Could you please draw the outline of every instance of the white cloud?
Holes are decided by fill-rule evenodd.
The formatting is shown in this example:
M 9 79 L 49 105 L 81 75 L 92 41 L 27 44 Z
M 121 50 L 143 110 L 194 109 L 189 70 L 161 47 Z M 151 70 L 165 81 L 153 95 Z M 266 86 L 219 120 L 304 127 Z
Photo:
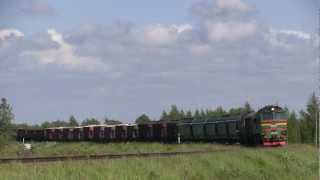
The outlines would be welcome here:
M 310 34 L 300 31 L 292 30 L 280 30 L 279 33 L 282 34 L 290 35 L 306 40 L 312 39 L 311 38 Z
M 190 48 L 191 53 L 194 55 L 199 56 L 207 55 L 210 51 L 211 49 L 209 45 L 207 44 L 201 44 L 199 45 L 192 45 Z
M 192 26 L 189 24 L 183 24 L 179 25 L 172 25 L 172 27 L 176 29 L 178 34 L 183 33 L 183 32 L 192 30 Z
M 240 0 L 216 0 L 216 4 L 218 8 L 223 9 L 237 10 L 242 11 L 247 11 L 251 9 L 252 8 Z
M 169 45 L 175 43 L 177 40 L 179 35 L 184 32 L 192 29 L 192 27 L 190 24 L 174 25 L 173 25 L 151 24 L 153 25 L 148 25 L 143 28 L 143 41 L 148 44 L 159 45 Z
M 14 36 L 12 37 L 20 38 L 24 36 L 24 35 L 21 31 L 14 29 L 4 29 L 0 30 L 0 40 L 4 40 L 9 37 Z
M 271 44 L 273 46 L 280 47 L 288 49 L 288 48 L 292 48 L 293 45 L 297 45 L 297 43 L 290 43 L 290 40 L 300 40 L 300 42 L 305 41 L 307 41 L 311 39 L 311 35 L 307 33 L 301 31 L 293 30 L 279 30 L 272 28 L 270 28 L 269 31 L 265 32 L 264 35 L 265 40 Z
M 108 70 L 109 68 L 97 58 L 96 57 L 86 56 L 81 56 L 76 54 L 75 52 L 75 48 L 64 40 L 62 34 L 58 33 L 55 29 L 50 29 L 49 28 L 48 33 L 52 41 L 57 43 L 59 46 L 56 48 L 52 48 L 44 50 L 34 51 L 26 51 L 21 55 L 26 56 L 33 57 L 39 64 L 46 65 L 51 64 L 62 65 L 69 69 L 90 70 L 88 71 L 99 70 Z
M 212 41 L 231 40 L 235 40 L 240 38 L 247 37 L 255 33 L 257 28 L 256 25 L 255 21 L 243 22 L 235 22 L 237 21 L 231 22 L 210 22 L 210 21 L 206 23 L 206 26 L 208 34 L 208 38 Z

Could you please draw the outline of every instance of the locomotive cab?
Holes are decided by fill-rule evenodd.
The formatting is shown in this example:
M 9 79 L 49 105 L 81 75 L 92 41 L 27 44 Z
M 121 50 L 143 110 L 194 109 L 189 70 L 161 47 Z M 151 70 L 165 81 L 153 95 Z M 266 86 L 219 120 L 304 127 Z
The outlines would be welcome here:
M 261 136 L 262 142 L 264 146 L 276 146 L 283 145 L 287 144 L 287 123 L 288 119 L 287 114 L 281 107 L 277 106 L 266 106 L 257 113 L 257 115 L 260 121 L 261 129 Z

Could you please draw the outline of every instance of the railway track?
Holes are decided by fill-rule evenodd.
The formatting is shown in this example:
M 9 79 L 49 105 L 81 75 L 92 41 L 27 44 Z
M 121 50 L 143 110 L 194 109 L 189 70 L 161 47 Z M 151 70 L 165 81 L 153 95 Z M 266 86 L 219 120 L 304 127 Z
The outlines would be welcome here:
M 150 153 L 142 153 L 120 154 L 113 154 L 91 155 L 87 155 L 65 156 L 57 156 L 39 157 L 7 158 L 0 158 L 0 164 L 15 163 L 27 163 L 56 162 L 69 161 L 90 160 L 96 160 L 111 159 L 132 158 L 144 158 L 161 157 L 165 157 L 181 155 L 203 154 L 211 153 L 216 152 L 223 152 L 228 150 L 222 149 L 219 150 L 200 151 L 178 152 L 172 152 Z

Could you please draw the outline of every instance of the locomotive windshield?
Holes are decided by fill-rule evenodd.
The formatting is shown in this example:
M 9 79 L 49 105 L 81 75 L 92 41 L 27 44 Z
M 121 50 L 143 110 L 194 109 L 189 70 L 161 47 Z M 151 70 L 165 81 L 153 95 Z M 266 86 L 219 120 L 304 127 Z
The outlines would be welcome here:
M 270 112 L 266 113 L 267 112 L 261 114 L 261 119 L 264 120 L 282 120 L 287 119 L 287 116 L 285 112 Z

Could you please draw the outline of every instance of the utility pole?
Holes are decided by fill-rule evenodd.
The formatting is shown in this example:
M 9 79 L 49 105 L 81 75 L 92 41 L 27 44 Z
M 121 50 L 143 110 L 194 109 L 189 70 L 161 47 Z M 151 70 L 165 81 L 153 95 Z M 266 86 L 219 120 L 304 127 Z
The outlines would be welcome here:
M 318 6 L 318 11 L 317 32 L 317 36 L 315 39 L 315 40 L 317 44 L 317 80 L 316 79 L 317 85 L 317 93 L 316 93 L 318 98 L 316 99 L 318 100 L 317 105 L 319 106 L 320 102 L 320 41 L 320 9 Z M 320 107 L 317 107 L 318 111 L 317 113 L 316 111 L 316 146 L 318 149 L 318 166 L 320 166 L 320 156 L 319 139 L 320 134 L 319 132 L 320 124 L 319 126 L 320 118 Z M 320 179 L 320 168 L 318 168 L 318 176 Z
M 320 41 L 320 7 L 318 10 L 318 22 L 317 36 L 315 40 L 316 40 L 317 46 L 317 82 L 317 101 L 318 99 L 317 105 L 319 106 L 320 100 Z M 318 111 L 317 113 L 316 111 L 316 137 L 315 135 L 316 145 L 318 149 L 319 147 L 319 138 L 320 134 L 319 132 L 320 124 L 319 126 L 320 116 L 320 107 L 317 107 Z M 319 155 L 320 153 L 320 148 L 319 150 Z

